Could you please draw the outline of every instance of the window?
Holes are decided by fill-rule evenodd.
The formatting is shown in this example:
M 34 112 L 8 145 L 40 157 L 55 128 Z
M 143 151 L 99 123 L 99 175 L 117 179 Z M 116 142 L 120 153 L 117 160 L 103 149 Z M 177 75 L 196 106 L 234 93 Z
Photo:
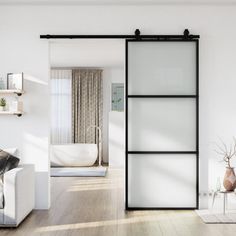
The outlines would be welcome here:
M 51 72 L 51 143 L 54 144 L 71 143 L 71 112 L 72 114 L 71 107 L 71 102 L 72 86 L 71 88 L 72 71 L 70 70 L 53 69 Z

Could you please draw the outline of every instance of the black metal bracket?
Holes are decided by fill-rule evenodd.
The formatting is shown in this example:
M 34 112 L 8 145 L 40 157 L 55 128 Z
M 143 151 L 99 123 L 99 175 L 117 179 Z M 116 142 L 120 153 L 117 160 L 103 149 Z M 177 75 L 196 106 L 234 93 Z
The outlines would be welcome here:
M 140 36 L 141 33 L 139 29 L 137 29 L 136 28 L 135 33 L 136 40 L 141 40 L 141 34 Z
M 183 38 L 186 40 L 190 40 L 194 38 L 194 35 L 191 35 L 188 29 L 185 29 L 183 33 Z
M 21 96 L 23 94 L 20 92 L 14 92 L 17 96 Z
M 184 31 L 184 37 L 187 38 L 189 37 L 189 31 L 190 30 L 186 29 Z

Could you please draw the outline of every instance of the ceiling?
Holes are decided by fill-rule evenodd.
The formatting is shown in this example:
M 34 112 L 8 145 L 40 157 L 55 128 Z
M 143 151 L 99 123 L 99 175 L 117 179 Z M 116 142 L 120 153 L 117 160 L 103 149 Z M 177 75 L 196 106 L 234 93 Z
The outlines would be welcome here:
M 211 5 L 218 4 L 235 4 L 236 0 L 0 0 L 0 4 L 10 5 L 19 4 L 41 5 L 61 5 L 59 4 L 68 5 L 145 5 L 166 4 L 213 4 Z
M 124 67 L 125 49 L 125 40 L 105 40 L 101 39 L 95 40 L 92 39 L 88 40 L 81 39 L 79 40 L 61 40 L 55 41 L 50 43 L 50 59 L 51 67 L 114 67 Z

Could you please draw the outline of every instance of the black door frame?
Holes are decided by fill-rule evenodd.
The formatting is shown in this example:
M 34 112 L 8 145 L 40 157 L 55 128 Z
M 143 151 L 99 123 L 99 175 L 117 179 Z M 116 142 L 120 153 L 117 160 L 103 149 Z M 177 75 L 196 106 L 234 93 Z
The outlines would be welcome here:
M 191 210 L 199 208 L 199 39 L 193 39 L 189 40 L 183 39 L 181 40 L 169 38 L 168 40 L 164 39 L 144 39 L 140 40 L 134 39 L 126 39 L 126 47 L 125 52 L 126 50 L 125 61 L 126 61 L 125 68 L 125 128 L 125 206 L 126 210 Z M 128 155 L 131 154 L 196 154 L 196 207 L 129 207 L 128 202 Z M 187 42 L 191 42 L 195 43 L 196 51 L 196 82 L 196 86 L 195 84 L 196 90 L 195 95 L 174 95 L 176 94 L 170 95 L 129 95 L 128 92 L 128 42 L 180 42 L 178 43 Z M 195 151 L 129 151 L 128 148 L 128 102 L 129 98 L 177 98 L 175 99 L 182 98 L 191 98 L 195 99 L 196 115 L 196 138 Z
M 139 95 L 128 95 L 128 91 L 127 89 L 128 83 L 126 78 L 125 83 L 126 87 L 125 92 L 125 210 L 156 210 L 160 209 L 165 210 L 177 210 L 188 209 L 190 210 L 199 208 L 199 40 L 200 36 L 190 34 L 188 29 L 185 29 L 182 35 L 141 35 L 140 30 L 136 29 L 134 35 L 54 35 L 48 34 L 44 35 L 40 35 L 40 39 L 125 39 L 126 41 L 125 58 L 126 62 L 125 63 L 126 69 L 125 75 L 128 79 L 128 69 L 127 71 L 128 62 L 127 41 L 154 41 L 187 42 L 192 41 L 196 43 L 196 95 L 145 95 L 147 96 Z M 196 152 L 164 152 L 160 151 L 144 152 L 134 152 L 132 151 L 128 152 L 128 140 L 127 142 L 128 134 L 127 124 L 128 118 L 128 98 L 134 97 L 148 97 L 153 98 L 157 97 L 168 98 L 196 98 Z M 128 154 L 148 154 L 146 153 L 153 154 L 196 154 L 196 175 L 197 180 L 196 187 L 196 207 L 190 208 L 149 208 L 128 207 L 128 183 L 127 179 L 128 163 Z

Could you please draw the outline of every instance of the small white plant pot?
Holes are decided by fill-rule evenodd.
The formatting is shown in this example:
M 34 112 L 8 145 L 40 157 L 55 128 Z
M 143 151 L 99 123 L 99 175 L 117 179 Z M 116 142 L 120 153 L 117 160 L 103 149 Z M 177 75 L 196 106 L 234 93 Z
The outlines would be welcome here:
M 4 106 L 0 106 L 0 111 L 5 111 L 5 107 Z

